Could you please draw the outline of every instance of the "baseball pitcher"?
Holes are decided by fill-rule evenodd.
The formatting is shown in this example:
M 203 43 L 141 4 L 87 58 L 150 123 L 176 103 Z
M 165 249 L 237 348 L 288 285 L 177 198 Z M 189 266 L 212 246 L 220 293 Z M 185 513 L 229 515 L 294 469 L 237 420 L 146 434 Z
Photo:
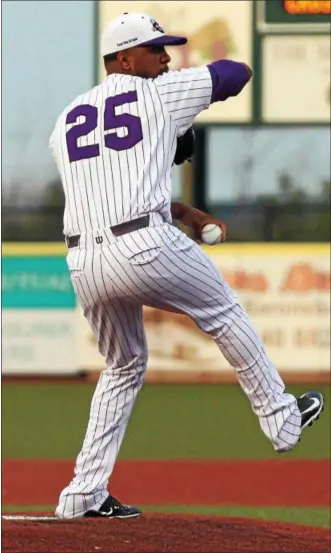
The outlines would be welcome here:
M 55 515 L 61 518 L 86 517 L 136 517 L 141 513 L 138 508 L 122 504 L 108 493 L 107 487 L 136 397 L 143 384 L 148 355 L 143 323 L 143 305 L 187 314 L 201 330 L 211 336 L 231 366 L 258 419 L 261 429 L 277 452 L 291 450 L 299 440 L 301 431 L 318 417 L 323 407 L 323 396 L 318 392 L 309 392 L 298 398 L 286 392 L 283 381 L 269 358 L 251 321 L 216 266 L 198 244 L 172 223 L 175 218 L 191 228 L 198 240 L 205 224 L 216 223 L 222 230 L 222 241 L 226 239 L 225 223 L 189 206 L 171 202 L 171 167 L 192 157 L 194 146 L 193 124 L 197 115 L 215 102 L 223 102 L 238 95 L 250 80 L 253 73 L 247 65 L 229 60 L 216 60 L 208 65 L 176 71 L 169 71 L 170 58 L 165 47 L 186 44 L 187 38 L 167 35 L 157 22 L 145 13 L 125 13 L 111 22 L 102 36 L 101 47 L 106 73 L 102 83 L 77 97 L 59 116 L 50 139 L 50 148 L 60 174 L 65 195 L 64 234 L 68 249 L 67 260 L 73 286 L 105 361 L 91 404 L 89 421 L 83 445 L 76 461 L 75 476 L 60 496 Z

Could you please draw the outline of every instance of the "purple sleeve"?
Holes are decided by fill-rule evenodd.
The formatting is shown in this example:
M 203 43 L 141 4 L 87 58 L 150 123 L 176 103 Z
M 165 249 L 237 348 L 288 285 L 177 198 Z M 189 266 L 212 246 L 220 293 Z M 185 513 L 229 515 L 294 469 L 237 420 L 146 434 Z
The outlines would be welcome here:
M 249 81 L 251 77 L 247 68 L 242 63 L 229 60 L 219 60 L 213 62 L 207 66 L 210 72 L 212 81 L 212 90 L 211 103 L 219 101 L 223 101 L 230 97 L 237 96 Z

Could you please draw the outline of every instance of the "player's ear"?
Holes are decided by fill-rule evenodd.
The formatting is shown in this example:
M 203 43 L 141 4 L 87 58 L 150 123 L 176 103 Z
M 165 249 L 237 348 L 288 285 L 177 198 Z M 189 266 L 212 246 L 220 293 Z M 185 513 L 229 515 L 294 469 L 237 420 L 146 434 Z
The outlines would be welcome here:
M 131 67 L 131 58 L 130 53 L 126 50 L 125 50 L 118 53 L 118 60 L 120 61 L 121 65 L 126 71 L 130 71 Z

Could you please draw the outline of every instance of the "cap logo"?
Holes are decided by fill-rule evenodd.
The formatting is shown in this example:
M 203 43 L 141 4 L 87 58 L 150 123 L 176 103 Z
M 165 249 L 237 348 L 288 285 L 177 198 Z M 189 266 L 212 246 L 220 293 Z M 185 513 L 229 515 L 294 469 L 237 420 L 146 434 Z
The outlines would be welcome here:
M 155 32 L 157 31 L 163 33 L 164 35 L 164 31 L 163 29 L 159 24 L 158 22 L 153 19 L 151 19 L 152 26 L 152 30 Z

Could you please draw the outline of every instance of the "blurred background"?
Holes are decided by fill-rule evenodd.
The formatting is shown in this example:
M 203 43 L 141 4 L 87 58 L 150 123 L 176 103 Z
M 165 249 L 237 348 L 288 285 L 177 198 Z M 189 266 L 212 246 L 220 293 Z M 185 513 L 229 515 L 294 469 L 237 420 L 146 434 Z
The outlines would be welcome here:
M 226 220 L 230 228 L 230 241 L 330 241 L 330 61 L 328 28 L 329 14 L 290 12 L 292 4 L 278 0 L 262 2 L 209 2 L 202 16 L 196 2 L 160 2 L 126 2 L 127 9 L 150 11 L 171 32 L 185 32 L 190 39 L 187 48 L 172 49 L 173 68 L 206 63 L 221 56 L 246 61 L 255 70 L 252 85 L 239 97 L 202 114 L 196 122 L 198 146 L 193 173 L 176 167 L 173 172 L 173 193 L 175 198 L 184 198 Z M 2 239 L 8 241 L 62 241 L 63 196 L 58 176 L 48 150 L 48 140 L 59 112 L 76 96 L 104 78 L 98 48 L 99 33 L 107 22 L 124 8 L 120 2 L 5 0 L 2 4 L 3 117 L 2 122 L 3 157 L 2 177 L 3 214 Z M 301 225 L 303 216 L 307 224 Z
M 229 244 L 206 249 L 246 307 L 258 329 L 270 355 L 293 393 L 300 394 L 309 386 L 320 387 L 329 399 L 330 355 L 330 2 L 273 0 L 207 1 L 201 2 L 40 0 L 2 1 L 2 272 L 3 458 L 75 458 L 84 433 L 90 399 L 103 363 L 73 293 L 65 261 L 66 251 L 62 234 L 63 197 L 60 179 L 47 147 L 57 116 L 74 97 L 104 79 L 104 73 L 99 53 L 99 35 L 110 19 L 125 11 L 148 11 L 168 32 L 188 35 L 188 46 L 169 50 L 174 70 L 226 57 L 250 64 L 255 77 L 241 95 L 200 114 L 196 121 L 196 152 L 193 163 L 173 168 L 173 198 L 188 202 L 228 222 Z M 150 353 L 147 381 L 121 451 L 121 458 L 275 458 L 238 386 L 233 386 L 234 375 L 213 342 L 201 334 L 187 318 L 145 309 L 145 324 Z M 321 423 L 290 457 L 330 459 L 329 410 Z M 276 514 L 291 520 L 328 524 L 329 518 L 324 503 L 318 512 Z M 87 376 L 68 387 L 67 380 L 47 378 Z M 260 509 L 258 516 L 276 516 Z M 242 420 L 248 425 L 243 437 Z

